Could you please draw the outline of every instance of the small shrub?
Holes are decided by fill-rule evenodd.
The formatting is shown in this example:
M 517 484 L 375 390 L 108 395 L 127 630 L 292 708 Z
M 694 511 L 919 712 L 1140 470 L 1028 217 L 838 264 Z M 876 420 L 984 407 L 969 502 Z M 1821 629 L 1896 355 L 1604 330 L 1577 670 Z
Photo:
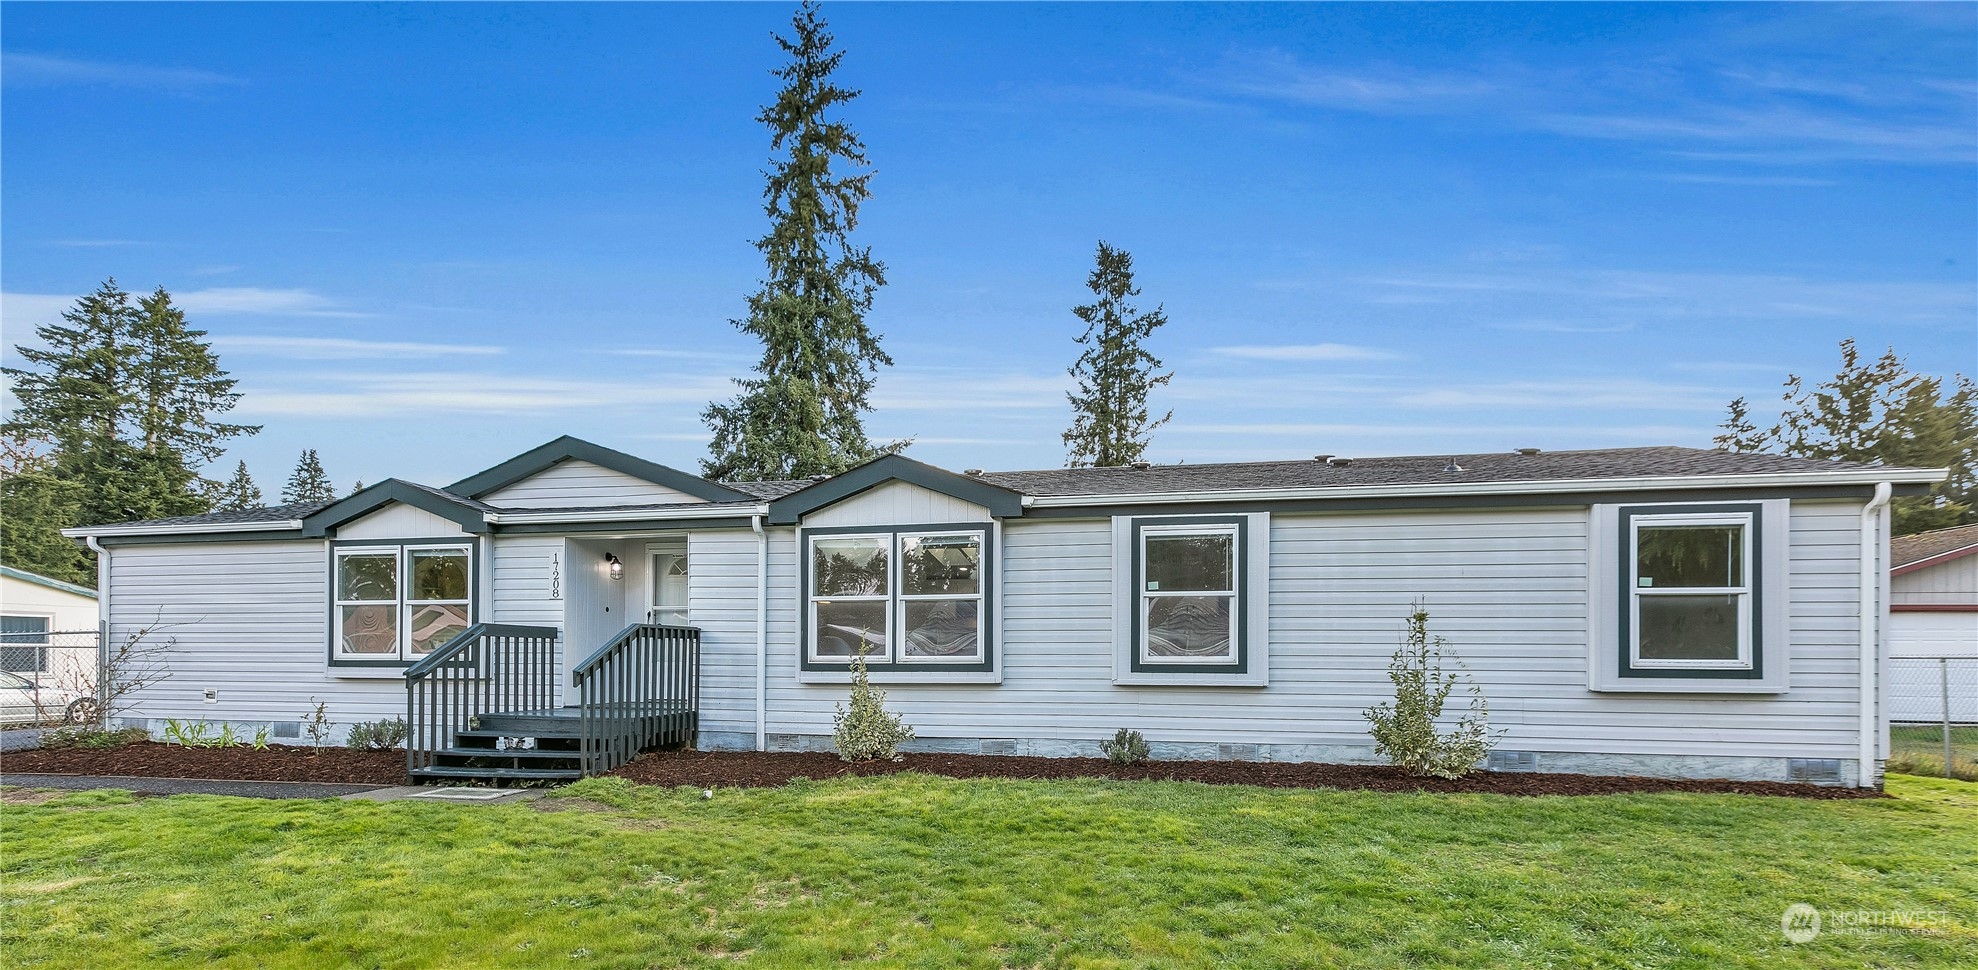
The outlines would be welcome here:
M 1121 727 L 1112 739 L 1100 741 L 1099 746 L 1103 754 L 1112 762 L 1119 765 L 1134 765 L 1147 761 L 1150 755 L 1150 747 L 1140 732 Z
M 49 750 L 70 749 L 113 749 L 149 739 L 149 732 L 142 728 L 128 728 L 112 731 L 103 731 L 82 727 L 67 727 L 44 733 L 40 741 L 40 748 Z
M 186 722 L 168 718 L 164 732 L 164 742 L 190 748 L 219 748 L 227 746 L 232 733 L 215 733 L 206 721 Z
M 387 719 L 370 722 L 361 722 L 352 726 L 347 737 L 347 746 L 358 750 L 381 751 L 402 747 L 408 738 L 408 725 L 404 719 Z
M 314 750 L 320 752 L 323 745 L 330 738 L 330 726 L 325 702 L 316 702 L 314 708 L 304 719 L 304 731 L 310 739 Z
M 1377 751 L 1414 776 L 1456 779 L 1470 772 L 1503 734 L 1493 736 L 1487 727 L 1487 704 L 1478 685 L 1471 680 L 1469 710 L 1450 734 L 1438 734 L 1436 728 L 1449 696 L 1459 684 L 1459 675 L 1442 670 L 1446 640 L 1428 633 L 1429 614 L 1421 603 L 1416 603 L 1409 618 L 1407 637 L 1391 659 L 1389 674 L 1395 688 L 1395 700 L 1368 709 L 1362 714 L 1369 720 Z
M 900 715 L 887 712 L 884 707 L 885 692 L 871 685 L 866 664 L 862 655 L 854 659 L 849 709 L 845 704 L 836 704 L 834 742 L 842 759 L 846 761 L 881 760 L 900 760 L 897 745 L 914 738 L 913 730 L 904 724 Z

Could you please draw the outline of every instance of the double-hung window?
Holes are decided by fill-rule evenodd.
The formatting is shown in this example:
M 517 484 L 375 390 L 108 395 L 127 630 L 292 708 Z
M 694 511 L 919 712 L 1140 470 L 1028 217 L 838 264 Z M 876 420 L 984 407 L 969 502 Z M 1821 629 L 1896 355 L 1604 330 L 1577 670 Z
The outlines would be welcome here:
M 1157 516 L 1119 516 L 1114 518 L 1114 683 L 1141 686 L 1267 687 L 1270 669 L 1268 651 L 1270 514 L 1255 512 L 1217 515 Z
M 985 563 L 986 530 L 901 528 L 870 532 L 806 534 L 806 666 L 816 668 L 847 664 L 861 656 L 869 666 L 899 669 L 928 669 L 989 663 Z
M 1781 498 L 1738 502 L 1591 505 L 1589 512 L 1588 588 L 1589 686 L 1594 691 L 1689 693 L 1776 693 L 1788 689 L 1791 503 Z
M 1754 664 L 1752 516 L 1749 512 L 1715 513 L 1639 515 L 1629 517 L 1630 562 L 1628 662 L 1630 668 L 1749 670 Z
M 0 615 L 0 669 L 15 672 L 38 673 L 47 671 L 47 652 L 49 645 L 50 617 L 43 615 Z
M 364 545 L 334 550 L 332 659 L 350 662 L 400 663 L 415 660 L 449 641 L 472 625 L 472 553 L 467 545 Z

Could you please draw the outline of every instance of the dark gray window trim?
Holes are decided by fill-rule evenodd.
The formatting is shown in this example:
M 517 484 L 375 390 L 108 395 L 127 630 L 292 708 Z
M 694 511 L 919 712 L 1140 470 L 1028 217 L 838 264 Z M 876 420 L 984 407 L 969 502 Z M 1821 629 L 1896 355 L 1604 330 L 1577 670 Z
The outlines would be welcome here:
M 846 535 L 891 535 L 897 538 L 900 533 L 931 533 L 980 532 L 983 536 L 983 557 L 981 567 L 983 660 L 975 663 L 915 663 L 909 662 L 867 663 L 872 672 L 964 673 L 994 671 L 996 662 L 995 622 L 996 594 L 995 526 L 992 522 L 948 523 L 826 527 L 798 530 L 796 554 L 798 579 L 798 657 L 800 669 L 806 671 L 844 672 L 852 666 L 849 660 L 844 663 L 813 661 L 809 647 L 810 583 L 809 542 L 813 536 Z M 889 612 L 898 601 L 897 590 L 889 601 Z
M 481 565 L 481 543 L 470 537 L 441 538 L 437 537 L 420 538 L 331 540 L 327 564 L 328 578 L 326 591 L 325 632 L 326 661 L 329 667 L 350 668 L 404 668 L 416 663 L 417 659 L 369 660 L 339 659 L 336 650 L 336 549 L 340 547 L 381 547 L 388 546 L 411 547 L 441 545 L 468 545 L 470 561 L 469 592 L 469 625 L 479 623 L 482 607 L 479 585 Z
M 395 479 L 388 479 L 318 511 L 303 520 L 302 537 L 321 537 L 333 534 L 336 527 L 394 503 L 409 505 L 455 522 L 467 533 L 485 533 L 490 531 L 483 509 L 452 499 L 411 483 Z
M 1622 678 L 1763 680 L 1764 676 L 1764 556 L 1763 505 L 1738 503 L 1709 505 L 1688 504 L 1670 505 L 1624 506 L 1616 510 L 1619 531 L 1618 576 L 1620 596 L 1616 620 L 1619 626 L 1617 675 Z M 1676 668 L 1636 668 L 1632 666 L 1631 627 L 1634 576 L 1636 565 L 1633 560 L 1632 521 L 1635 516 L 1686 514 L 1706 515 L 1721 513 L 1750 514 L 1752 531 L 1749 558 L 1751 609 L 1751 665 L 1748 669 L 1694 667 Z
M 1087 506 L 1030 507 L 1023 512 L 1026 518 L 1099 518 L 1258 512 L 1274 513 L 1509 508 L 1583 507 L 1592 505 L 1670 502 L 1713 502 L 1782 499 L 1802 500 L 1843 499 L 1864 500 L 1873 496 L 1873 486 L 1810 486 L 1794 488 L 1702 489 L 1625 492 L 1566 492 L 1524 495 L 1498 494 L 1445 496 L 1272 500 L 1234 500 L 1227 502 L 1201 502 L 1146 504 L 1095 504 Z M 1897 496 L 1928 494 L 1928 486 L 1894 486 Z
M 567 460 L 580 460 L 713 502 L 755 502 L 758 497 L 703 478 L 577 438 L 565 435 L 446 487 L 447 491 L 473 498 L 477 498 L 523 480 Z
M 1239 675 L 1248 673 L 1250 660 L 1249 637 L 1249 519 L 1241 515 L 1218 516 L 1153 517 L 1132 519 L 1130 523 L 1130 544 L 1132 601 L 1128 606 L 1130 613 L 1130 639 L 1129 669 L 1136 673 L 1213 674 Z M 1238 546 L 1234 551 L 1235 614 L 1232 621 L 1236 637 L 1237 662 L 1233 664 L 1195 664 L 1148 662 L 1143 659 L 1140 600 L 1143 588 L 1141 553 L 1143 526 L 1159 527 L 1197 525 L 1235 526 Z
M 846 499 L 890 481 L 901 481 L 983 507 L 995 518 L 1019 517 L 1025 514 L 1021 493 L 976 478 L 960 475 L 898 455 L 886 455 L 770 502 L 768 523 L 774 525 L 796 525 L 805 514 Z

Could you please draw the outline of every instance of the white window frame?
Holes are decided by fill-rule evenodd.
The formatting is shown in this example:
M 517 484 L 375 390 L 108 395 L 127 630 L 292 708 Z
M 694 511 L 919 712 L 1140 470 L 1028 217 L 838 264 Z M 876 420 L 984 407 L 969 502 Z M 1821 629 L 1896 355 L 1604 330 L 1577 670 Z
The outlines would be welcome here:
M 1754 515 L 1744 512 L 1638 515 L 1629 519 L 1628 581 L 1629 597 L 1629 662 L 1631 667 L 1657 669 L 1747 670 L 1753 667 L 1753 583 L 1754 551 L 1752 544 Z M 1643 659 L 1640 648 L 1641 632 L 1640 608 L 1644 597 L 1687 596 L 1719 596 L 1737 596 L 1738 607 L 1737 654 L 1736 659 Z M 1640 582 L 1639 541 L 1643 529 L 1734 526 L 1739 527 L 1741 584 L 1737 586 L 1705 587 L 1643 587 Z
M 37 653 L 41 666 L 40 670 L 21 670 L 14 667 L 1 668 L 11 673 L 40 675 L 47 673 L 50 662 L 49 652 L 55 648 L 51 638 L 56 629 L 54 614 L 22 610 L 9 610 L 3 614 L 8 618 L 39 619 L 44 620 L 44 629 L 40 632 L 41 640 L 37 642 L 16 641 L 10 637 L 28 635 L 24 633 L 10 634 L 0 638 L 0 646 L 15 647 L 40 647 Z
M 418 608 L 432 606 L 462 606 L 469 627 L 473 626 L 473 551 L 471 545 L 429 544 L 401 546 L 399 651 L 402 657 L 409 661 L 418 661 L 433 651 L 417 652 L 413 651 L 413 615 Z M 420 553 L 442 553 L 459 555 L 466 564 L 465 587 L 469 596 L 463 599 L 413 600 L 414 561 Z M 434 647 L 445 645 L 443 641 Z
M 885 603 L 889 626 L 885 632 L 883 652 L 864 654 L 866 665 L 891 664 L 897 651 L 893 601 L 898 587 L 897 544 L 889 532 L 869 533 L 834 533 L 809 536 L 801 568 L 809 571 L 807 584 L 808 642 L 805 647 L 811 663 L 852 665 L 857 657 L 822 656 L 819 652 L 821 628 L 818 617 L 818 605 L 825 601 Z M 834 594 L 820 594 L 815 570 L 817 542 L 875 539 L 880 541 L 888 554 L 887 589 L 884 594 L 850 596 Z
M 983 662 L 987 625 L 987 604 L 984 597 L 985 576 L 980 575 L 989 537 L 985 530 L 914 530 L 895 533 L 891 564 L 894 575 L 891 585 L 896 602 L 893 611 L 894 632 L 888 636 L 889 648 L 897 643 L 894 662 L 917 664 L 979 664 Z M 904 546 L 908 538 L 953 538 L 958 537 L 973 538 L 977 545 L 976 593 L 960 595 L 947 593 L 909 595 L 904 588 L 902 569 Z M 945 657 L 908 657 L 905 652 L 906 610 L 908 602 L 970 599 L 976 601 L 976 644 L 972 654 Z
M 411 647 L 411 620 L 415 608 L 436 605 L 464 605 L 471 626 L 474 618 L 475 566 L 472 543 L 437 543 L 381 543 L 333 547 L 331 568 L 331 657 L 334 662 L 345 664 L 399 665 L 415 662 L 431 653 L 413 653 Z M 411 600 L 413 551 L 456 553 L 466 560 L 468 598 L 464 600 Z M 380 606 L 388 603 L 392 606 L 395 618 L 395 651 L 391 653 L 360 653 L 344 650 L 344 608 L 351 606 Z M 341 562 L 352 556 L 376 557 L 391 556 L 394 562 L 394 600 L 347 600 L 340 596 Z
M 1217 665 L 1237 666 L 1240 661 L 1240 634 L 1244 613 L 1243 591 L 1237 588 L 1244 550 L 1240 529 L 1233 523 L 1225 525 L 1190 524 L 1163 525 L 1150 524 L 1140 527 L 1137 567 L 1133 578 L 1139 618 L 1137 651 L 1142 665 L 1200 666 Z M 1154 599 L 1186 597 L 1229 596 L 1232 604 L 1229 619 L 1229 651 L 1227 657 L 1154 657 L 1149 651 L 1151 605 Z M 1149 538 L 1227 534 L 1230 538 L 1231 554 L 1228 582 L 1221 590 L 1148 591 L 1145 577 L 1149 562 L 1147 543 Z

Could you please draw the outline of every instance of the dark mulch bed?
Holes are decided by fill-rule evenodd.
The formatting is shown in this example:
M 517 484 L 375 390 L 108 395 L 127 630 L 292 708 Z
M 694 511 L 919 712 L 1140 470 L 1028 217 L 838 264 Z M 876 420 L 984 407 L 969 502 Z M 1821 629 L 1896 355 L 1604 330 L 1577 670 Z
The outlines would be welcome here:
M 771 787 L 799 778 L 824 779 L 845 776 L 869 776 L 911 771 L 957 778 L 1057 779 L 1098 777 L 1128 780 L 1164 780 L 1286 788 L 1324 788 L 1398 792 L 1483 793 L 1520 796 L 1621 794 L 1650 792 L 1727 793 L 1823 799 L 1883 798 L 1880 791 L 1783 783 L 1666 779 L 1562 774 L 1480 772 L 1456 781 L 1414 778 L 1387 766 L 1221 761 L 1161 761 L 1123 768 L 1103 759 L 939 754 L 908 754 L 899 762 L 848 763 L 829 753 L 673 751 L 648 754 L 612 773 L 635 782 L 663 786 L 724 787 Z
M 405 754 L 401 751 L 361 751 L 326 746 L 319 751 L 303 746 L 273 746 L 261 751 L 251 747 L 189 748 L 153 742 L 138 742 L 115 748 L 43 750 L 10 752 L 0 756 L 0 773 L 111 775 L 245 781 L 287 781 L 390 785 L 403 784 L 406 778 Z

